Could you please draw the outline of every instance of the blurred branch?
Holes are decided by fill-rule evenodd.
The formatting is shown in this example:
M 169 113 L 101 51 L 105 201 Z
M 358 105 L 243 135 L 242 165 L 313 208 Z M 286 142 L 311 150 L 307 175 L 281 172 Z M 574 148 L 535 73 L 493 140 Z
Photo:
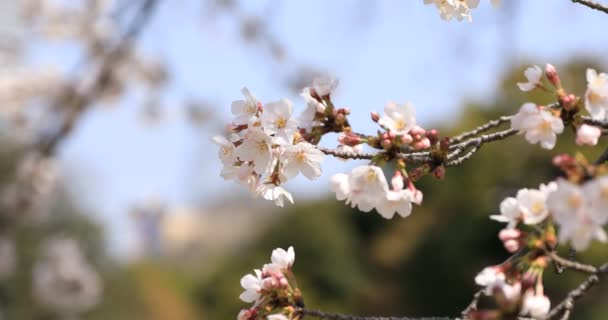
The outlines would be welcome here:
M 64 94 L 59 95 L 59 99 L 53 104 L 55 107 L 62 106 L 68 109 L 66 117 L 58 130 L 55 134 L 42 141 L 34 148 L 45 156 L 49 156 L 54 153 L 59 142 L 70 133 L 83 111 L 100 95 L 103 90 L 109 83 L 111 73 L 114 67 L 131 43 L 140 33 L 146 25 L 159 0 L 144 0 L 140 9 L 130 25 L 115 48 L 109 52 L 101 63 L 100 69 L 93 81 L 92 85 L 82 93 L 78 93 L 68 89 Z
M 608 7 L 596 2 L 589 0 L 570 0 L 574 3 L 575 3 L 581 4 L 588 7 L 608 14 Z

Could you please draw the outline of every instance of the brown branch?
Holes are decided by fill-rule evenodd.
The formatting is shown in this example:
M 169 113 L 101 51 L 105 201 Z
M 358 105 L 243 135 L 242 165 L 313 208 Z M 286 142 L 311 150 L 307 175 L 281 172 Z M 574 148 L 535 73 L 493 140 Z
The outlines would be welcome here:
M 465 320 L 460 318 L 440 317 L 422 317 L 418 318 L 408 317 L 400 317 L 390 316 L 386 317 L 380 316 L 359 316 L 336 313 L 332 313 L 309 309 L 303 308 L 299 308 L 296 312 L 304 317 L 305 316 L 309 316 L 314 317 L 318 319 L 339 320 Z
M 511 120 L 512 116 L 502 116 L 496 120 L 492 120 L 487 123 L 476 128 L 470 131 L 462 133 L 450 139 L 451 143 L 459 143 L 471 137 L 477 136 L 479 134 L 485 132 L 490 129 L 500 126 L 502 124 Z
M 596 2 L 589 0 L 570 0 L 574 3 L 582 4 L 583 5 L 588 7 L 605 13 L 608 14 L 608 7 Z
M 582 117 L 583 123 L 594 126 L 604 129 L 608 129 L 608 121 L 606 121 L 594 119 L 588 116 L 584 116 Z
M 55 153 L 58 143 L 70 133 L 81 115 L 86 109 L 103 91 L 109 84 L 111 77 L 110 75 L 119 58 L 128 50 L 131 43 L 140 33 L 147 24 L 159 0 L 144 0 L 140 9 L 114 49 L 108 52 L 101 64 L 91 86 L 82 93 L 78 93 L 71 90 L 62 95 L 52 104 L 54 109 L 65 108 L 69 109 L 63 121 L 56 133 L 34 146 L 35 150 L 47 157 Z
M 594 274 L 598 272 L 597 268 L 591 265 L 584 264 L 574 261 L 563 258 L 559 256 L 554 252 L 550 252 L 548 255 L 553 261 L 561 267 L 574 270 L 581 272 L 590 274 Z

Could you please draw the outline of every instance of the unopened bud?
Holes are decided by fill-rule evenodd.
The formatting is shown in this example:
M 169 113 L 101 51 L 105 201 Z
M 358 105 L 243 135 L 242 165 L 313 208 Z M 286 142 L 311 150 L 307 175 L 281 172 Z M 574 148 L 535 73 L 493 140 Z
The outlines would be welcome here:
M 505 228 L 500 231 L 498 236 L 501 241 L 505 241 L 514 239 L 518 239 L 521 235 L 521 231 L 517 229 L 511 228 Z
M 352 133 L 347 133 L 339 136 L 338 140 L 341 144 L 349 146 L 353 146 L 358 145 L 362 143 L 362 140 L 360 136 Z
M 440 150 L 448 152 L 447 151 L 449 150 L 450 142 L 451 142 L 449 137 L 445 137 L 440 140 Z
M 263 106 L 261 102 L 258 102 L 257 104 L 257 108 L 258 112 L 263 113 Z
M 433 170 L 433 173 L 434 177 L 440 180 L 442 180 L 445 176 L 446 169 L 445 168 L 443 165 L 441 165 L 437 167 Z
M 426 130 L 421 127 L 416 125 L 410 130 L 410 134 L 415 135 L 422 135 L 426 133 Z
M 401 137 L 401 143 L 405 145 L 408 145 L 412 143 L 413 141 L 412 135 L 406 134 L 402 136 Z
M 439 136 L 439 134 L 437 130 L 436 129 L 433 129 L 426 131 L 425 136 L 429 139 L 430 143 L 430 145 L 434 145 L 438 142 Z
M 391 148 L 392 146 L 392 141 L 389 139 L 383 139 L 381 143 L 383 148 L 387 150 Z
M 372 121 L 377 123 L 379 121 L 380 117 L 378 113 L 374 111 L 370 113 L 370 118 L 371 116 Z
M 415 141 L 411 146 L 417 150 L 419 150 L 428 149 L 431 145 L 429 139 L 425 138 L 424 139 L 417 141 Z
M 556 69 L 553 65 L 549 64 L 548 63 L 545 67 L 545 73 L 548 80 L 557 88 L 561 88 L 561 82 L 558 74 Z
M 518 240 L 511 239 L 503 242 L 505 248 L 508 252 L 513 253 L 520 249 L 520 244 Z

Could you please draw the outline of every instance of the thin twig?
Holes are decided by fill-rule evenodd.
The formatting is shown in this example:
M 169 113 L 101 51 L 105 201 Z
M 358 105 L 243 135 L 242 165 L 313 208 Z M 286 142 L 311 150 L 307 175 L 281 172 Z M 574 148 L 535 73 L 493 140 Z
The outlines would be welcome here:
M 563 258 L 559 256 L 554 252 L 550 252 L 549 257 L 560 266 L 569 269 L 575 270 L 581 272 L 590 274 L 594 274 L 598 272 L 597 268 L 591 265 L 584 264 L 574 261 Z
M 608 7 L 593 1 L 589 0 L 570 0 L 574 3 L 576 3 L 584 5 L 592 9 L 594 9 L 608 14 Z

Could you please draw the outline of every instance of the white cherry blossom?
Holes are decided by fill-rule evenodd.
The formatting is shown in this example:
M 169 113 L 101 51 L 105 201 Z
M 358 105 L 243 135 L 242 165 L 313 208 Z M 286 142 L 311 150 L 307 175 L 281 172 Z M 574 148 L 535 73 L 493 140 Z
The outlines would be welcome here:
M 262 273 L 259 269 L 255 269 L 253 274 L 249 274 L 244 276 L 240 281 L 241 285 L 245 291 L 240 295 L 240 299 L 245 302 L 251 303 L 256 301 L 260 298 L 260 294 L 262 287 Z
M 384 109 L 385 115 L 379 119 L 378 123 L 392 132 L 398 135 L 406 135 L 416 124 L 415 114 L 415 110 L 413 106 L 409 103 L 403 104 L 398 104 L 394 102 L 388 102 Z
M 543 184 L 537 189 L 529 189 L 525 188 L 519 190 L 515 198 L 509 197 L 503 200 L 500 205 L 500 209 L 501 215 L 493 215 L 489 217 L 496 221 L 508 223 L 507 228 L 514 228 L 520 221 L 529 225 L 535 225 L 545 220 L 549 213 L 546 203 L 548 194 L 557 189 L 557 184 L 552 182 L 547 185 Z
M 285 315 L 281 314 L 272 314 L 274 315 L 269 315 L 267 316 L 267 320 L 290 320 Z
M 403 178 L 400 174 L 394 176 L 391 181 L 392 185 L 392 190 L 390 190 L 386 193 L 384 198 L 379 201 L 376 206 L 376 209 L 381 216 L 387 219 L 391 219 L 394 215 L 396 213 L 405 218 L 411 214 L 412 206 L 413 196 L 410 190 L 404 188 Z
M 602 198 L 602 186 L 605 186 L 605 180 L 588 182 L 582 187 L 572 183 L 564 179 L 559 179 L 557 190 L 549 195 L 547 204 L 556 222 L 559 226 L 559 240 L 563 243 L 570 242 L 573 248 L 579 251 L 585 250 L 593 239 L 603 242 L 608 242 L 608 237 L 602 226 L 606 221 L 605 211 L 600 211 L 604 209 L 606 204 L 599 204 L 599 212 L 592 207 L 604 201 L 598 201 L 598 194 Z
M 608 176 L 604 175 L 596 178 L 583 186 L 583 191 L 587 199 L 589 207 L 589 214 L 595 223 L 601 225 L 608 223 Z
M 320 98 L 331 94 L 335 90 L 338 85 L 338 80 L 328 74 L 325 74 L 318 76 L 313 79 L 312 87 Z
M 608 115 L 608 74 L 604 73 L 598 74 L 596 70 L 592 69 L 587 69 L 586 74 L 587 84 L 587 90 L 585 94 L 585 105 L 587 110 L 595 120 L 605 120 Z
M 253 166 L 256 172 L 263 174 L 267 171 L 272 163 L 272 154 L 271 147 L 272 139 L 269 135 L 259 128 L 253 128 L 248 130 L 244 137 L 242 144 L 235 148 L 234 153 L 241 161 L 253 161 Z
M 548 313 L 550 309 L 550 301 L 548 297 L 542 294 L 535 294 L 532 290 L 528 290 L 524 295 L 522 307 L 521 312 L 522 315 L 529 315 L 536 319 L 541 319 L 545 317 Z
M 278 266 L 282 269 L 290 269 L 295 261 L 295 253 L 294 249 L 291 245 L 287 251 L 281 248 L 274 249 L 272 253 L 271 258 L 272 263 Z
M 220 146 L 219 152 L 218 153 L 219 157 L 224 164 L 228 164 L 232 165 L 236 158 L 234 154 L 234 150 L 235 148 L 234 143 L 230 141 L 226 138 L 222 136 L 217 135 L 211 138 L 213 142 Z
M 518 132 L 524 134 L 527 141 L 533 144 L 540 143 L 542 148 L 548 149 L 552 149 L 555 145 L 557 138 L 557 134 L 562 133 L 564 126 L 563 122 L 560 118 L 555 116 L 550 112 L 539 107 L 532 103 L 525 103 L 520 109 L 520 110 L 511 120 L 511 128 L 520 131 Z
M 287 146 L 282 154 L 283 163 L 282 164 L 282 171 L 285 176 L 289 178 L 296 176 L 300 172 L 306 177 L 311 180 L 318 178 L 322 173 L 321 164 L 325 156 L 321 151 L 311 144 L 307 142 L 301 142 L 295 145 L 291 145 Z
M 252 120 L 250 119 L 255 117 L 258 110 L 258 106 L 259 102 L 250 92 L 246 87 L 243 87 L 241 91 L 245 98 L 245 100 L 239 100 L 233 101 L 231 106 L 231 110 L 234 116 L 233 123 L 237 125 L 244 125 L 249 123 Z
M 577 145 L 586 145 L 595 146 L 598 142 L 599 138 L 601 135 L 601 130 L 597 127 L 585 124 L 583 124 L 578 128 L 576 137 L 576 141 L 575 141 Z
M 263 183 L 258 186 L 256 191 L 256 195 L 262 197 L 267 200 L 272 200 L 278 206 L 283 207 L 285 204 L 285 200 L 287 200 L 293 204 L 294 203 L 292 195 L 287 191 L 283 188 L 272 183 Z
M 294 133 L 298 130 L 298 120 L 292 117 L 293 109 L 293 103 L 287 99 L 282 99 L 280 100 L 266 104 L 264 111 L 260 116 L 262 125 L 265 131 L 269 134 L 274 134 L 274 142 L 280 144 L 292 143 Z
M 531 67 L 528 67 L 524 72 L 525 77 L 527 78 L 527 82 L 523 82 L 517 83 L 518 87 L 523 91 L 530 91 L 536 88 L 540 83 L 543 72 L 539 66 L 535 65 Z

